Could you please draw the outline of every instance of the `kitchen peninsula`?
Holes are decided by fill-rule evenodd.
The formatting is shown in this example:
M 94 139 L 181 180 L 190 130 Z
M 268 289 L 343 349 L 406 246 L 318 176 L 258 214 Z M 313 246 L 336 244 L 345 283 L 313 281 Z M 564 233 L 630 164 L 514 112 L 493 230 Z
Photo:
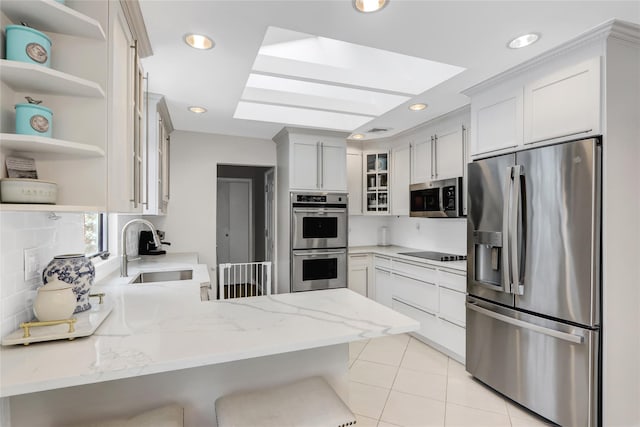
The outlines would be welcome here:
M 60 341 L 1 348 L 1 396 L 10 398 L 12 425 L 55 426 L 128 415 L 175 401 L 185 408 L 185 426 L 215 425 L 214 402 L 217 397 L 234 391 L 258 388 L 314 375 L 323 375 L 342 397 L 347 401 L 348 342 L 363 339 L 413 331 L 418 328 L 418 323 L 377 303 L 346 289 L 307 292 L 218 301 L 201 301 L 201 284 L 210 281 L 205 265 L 185 262 L 159 262 L 138 266 L 131 264 L 129 278 L 108 278 L 95 287 L 116 303 L 114 310 L 93 336 L 72 341 Z M 128 283 L 139 270 L 175 270 L 193 268 L 193 279 L 187 280 L 133 285 Z

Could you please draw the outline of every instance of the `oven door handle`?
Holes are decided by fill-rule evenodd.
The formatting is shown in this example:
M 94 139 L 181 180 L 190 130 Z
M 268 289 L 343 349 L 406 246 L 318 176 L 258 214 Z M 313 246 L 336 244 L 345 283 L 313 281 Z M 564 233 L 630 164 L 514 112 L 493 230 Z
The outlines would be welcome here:
M 295 213 L 313 213 L 317 214 L 338 213 L 346 213 L 346 208 L 320 208 L 316 209 L 308 208 L 294 208 L 293 211 Z
M 293 253 L 293 256 L 298 256 L 309 257 L 315 256 L 336 255 L 341 255 L 346 253 L 346 251 L 333 251 L 329 252 L 323 252 L 303 253 Z

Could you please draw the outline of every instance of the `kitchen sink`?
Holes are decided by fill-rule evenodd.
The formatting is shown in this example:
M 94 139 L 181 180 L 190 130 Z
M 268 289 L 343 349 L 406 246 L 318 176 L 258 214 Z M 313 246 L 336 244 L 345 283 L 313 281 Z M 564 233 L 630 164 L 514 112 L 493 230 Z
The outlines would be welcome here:
M 161 282 L 170 281 L 191 280 L 193 277 L 193 270 L 176 270 L 174 271 L 166 271 L 144 272 L 139 273 L 130 283 L 134 284 L 141 283 L 146 283 Z

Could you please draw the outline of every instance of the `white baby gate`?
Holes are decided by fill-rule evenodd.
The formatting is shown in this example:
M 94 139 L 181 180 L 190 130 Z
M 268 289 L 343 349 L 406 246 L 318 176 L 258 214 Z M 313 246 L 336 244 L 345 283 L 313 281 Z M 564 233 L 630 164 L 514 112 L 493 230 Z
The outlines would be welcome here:
M 271 261 L 264 262 L 242 263 L 227 263 L 219 265 L 218 295 L 218 299 L 236 298 L 271 294 Z

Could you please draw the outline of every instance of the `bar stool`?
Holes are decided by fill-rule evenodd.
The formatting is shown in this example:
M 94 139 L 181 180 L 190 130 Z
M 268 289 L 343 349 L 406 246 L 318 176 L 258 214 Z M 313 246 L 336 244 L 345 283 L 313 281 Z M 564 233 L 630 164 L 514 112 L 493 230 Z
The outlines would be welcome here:
M 275 387 L 232 394 L 218 398 L 215 403 L 216 416 L 218 427 L 241 427 L 251 426 L 270 427 L 292 427 L 296 426 L 315 427 L 344 427 L 356 424 L 355 416 L 325 380 L 321 377 L 312 377 L 292 383 Z

